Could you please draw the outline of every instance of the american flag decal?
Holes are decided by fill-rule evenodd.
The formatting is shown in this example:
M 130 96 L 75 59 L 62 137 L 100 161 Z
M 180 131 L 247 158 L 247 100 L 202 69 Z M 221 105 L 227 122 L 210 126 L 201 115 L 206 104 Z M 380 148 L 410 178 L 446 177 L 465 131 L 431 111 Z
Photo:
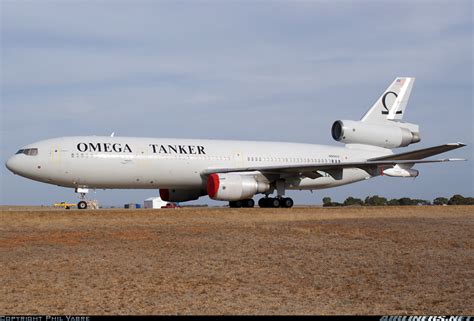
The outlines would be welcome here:
M 406 79 L 397 79 L 396 82 L 398 84 L 401 86 L 404 84 L 405 80 Z

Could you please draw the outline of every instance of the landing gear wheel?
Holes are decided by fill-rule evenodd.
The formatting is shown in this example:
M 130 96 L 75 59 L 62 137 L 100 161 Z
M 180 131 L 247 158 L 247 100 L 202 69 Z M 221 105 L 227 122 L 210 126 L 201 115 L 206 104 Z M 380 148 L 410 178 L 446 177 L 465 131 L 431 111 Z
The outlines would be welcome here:
M 279 198 L 271 198 L 269 204 L 270 202 L 270 207 L 275 208 L 279 208 L 281 206 L 281 202 Z
M 252 199 L 247 199 L 242 201 L 243 205 L 243 207 L 248 208 L 253 208 L 255 204 L 255 201 Z
M 83 201 L 80 201 L 77 205 L 78 209 L 87 209 L 87 202 Z
M 268 206 L 268 198 L 266 197 L 262 198 L 258 201 L 258 203 L 259 207 L 262 208 L 267 208 Z
M 238 200 L 239 201 L 229 201 L 229 207 L 232 208 L 241 208 L 242 206 L 242 201 Z
M 292 199 L 290 198 L 282 198 L 282 207 L 286 208 L 290 208 L 293 207 L 294 203 Z

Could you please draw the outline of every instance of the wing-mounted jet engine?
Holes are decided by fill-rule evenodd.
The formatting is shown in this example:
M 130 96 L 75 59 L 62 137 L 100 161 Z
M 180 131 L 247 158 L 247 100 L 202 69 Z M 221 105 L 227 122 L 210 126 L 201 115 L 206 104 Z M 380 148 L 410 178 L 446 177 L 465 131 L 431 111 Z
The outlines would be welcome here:
M 235 201 L 253 197 L 256 193 L 264 193 L 270 189 L 269 183 L 260 181 L 252 176 L 237 174 L 212 174 L 208 176 L 207 185 L 207 191 L 210 198 L 217 200 Z

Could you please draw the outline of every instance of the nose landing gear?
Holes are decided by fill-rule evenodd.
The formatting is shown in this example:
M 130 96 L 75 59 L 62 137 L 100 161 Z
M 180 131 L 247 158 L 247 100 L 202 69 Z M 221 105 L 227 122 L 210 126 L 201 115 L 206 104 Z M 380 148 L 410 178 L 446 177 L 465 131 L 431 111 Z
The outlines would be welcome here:
M 85 201 L 79 201 L 77 205 L 78 209 L 87 209 L 87 202 Z
M 79 201 L 77 205 L 78 209 L 87 209 L 88 206 L 86 198 L 86 194 L 90 191 L 88 189 L 84 188 L 77 188 L 76 187 L 75 192 L 80 194 L 80 197 L 81 201 Z

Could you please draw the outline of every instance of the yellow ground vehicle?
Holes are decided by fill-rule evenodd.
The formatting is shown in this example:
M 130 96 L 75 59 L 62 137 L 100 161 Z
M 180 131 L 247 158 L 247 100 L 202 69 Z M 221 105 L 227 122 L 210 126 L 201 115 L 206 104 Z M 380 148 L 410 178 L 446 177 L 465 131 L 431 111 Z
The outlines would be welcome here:
M 69 208 L 77 206 L 77 204 L 64 202 L 59 202 L 61 203 L 55 203 L 54 206 L 57 207 L 62 207 L 66 209 L 71 209 Z

